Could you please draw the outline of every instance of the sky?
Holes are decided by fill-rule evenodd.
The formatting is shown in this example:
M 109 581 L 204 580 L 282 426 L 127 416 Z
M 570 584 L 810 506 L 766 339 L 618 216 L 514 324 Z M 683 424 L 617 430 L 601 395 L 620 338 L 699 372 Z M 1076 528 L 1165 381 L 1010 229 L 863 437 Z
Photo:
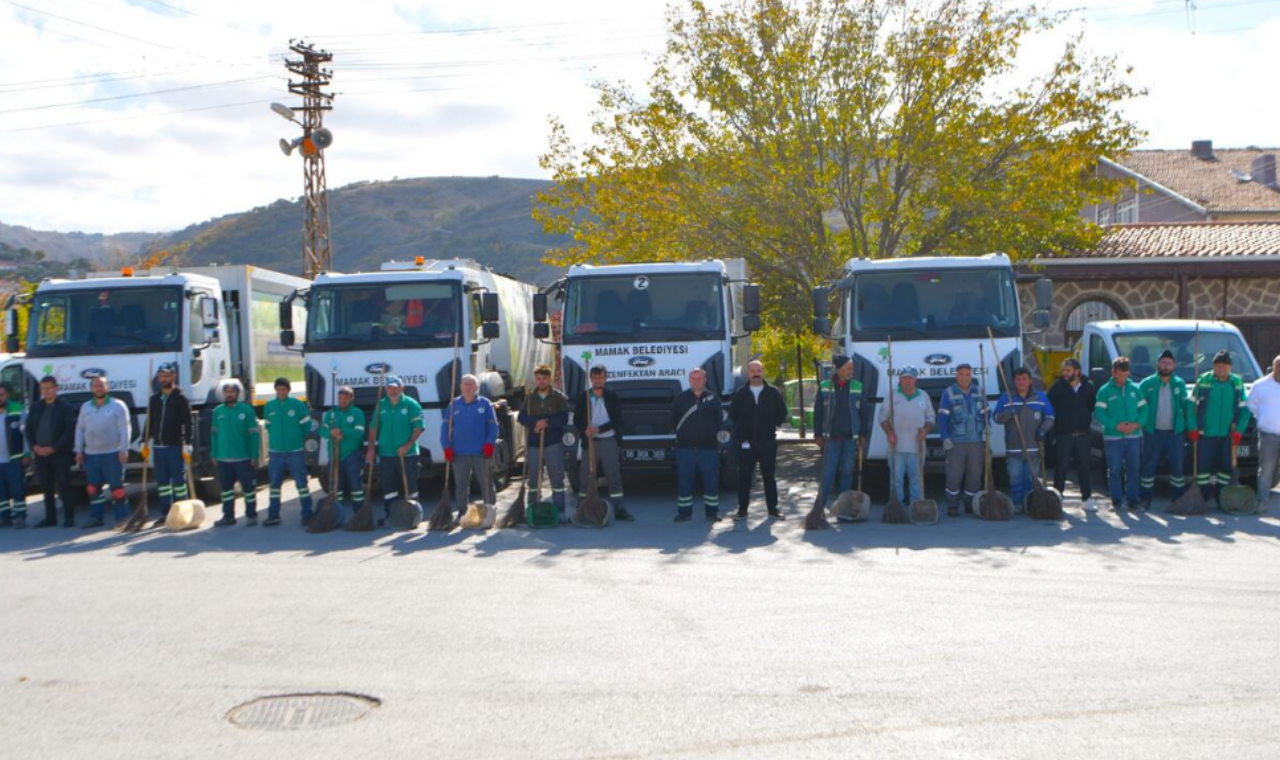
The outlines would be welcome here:
M 300 158 L 282 156 L 277 141 L 296 137 L 300 130 L 269 110 L 270 102 L 298 103 L 288 95 L 282 59 L 294 37 L 333 52 L 335 110 L 325 119 L 335 138 L 326 160 L 330 188 L 360 181 L 427 176 L 546 177 L 537 160 L 547 147 L 549 116 L 561 117 L 577 139 L 586 139 L 595 97 L 590 84 L 600 78 L 642 84 L 663 45 L 665 0 L 606 3 L 571 0 L 332 1 L 318 0 L 0 0 L 0 222 L 42 229 L 91 232 L 164 231 L 299 195 L 302 185 Z M 1061 34 L 1039 39 L 1025 51 L 1027 72 L 1046 66 L 1069 33 L 1083 30 L 1090 52 L 1117 56 L 1149 94 L 1127 106 L 1127 114 L 1148 132 L 1147 147 L 1182 148 L 1196 139 L 1212 139 L 1217 147 L 1280 146 L 1280 106 L 1274 50 L 1280 47 L 1280 0 L 1198 0 L 1189 15 L 1184 0 L 1049 0 L 1048 7 L 1073 11 Z

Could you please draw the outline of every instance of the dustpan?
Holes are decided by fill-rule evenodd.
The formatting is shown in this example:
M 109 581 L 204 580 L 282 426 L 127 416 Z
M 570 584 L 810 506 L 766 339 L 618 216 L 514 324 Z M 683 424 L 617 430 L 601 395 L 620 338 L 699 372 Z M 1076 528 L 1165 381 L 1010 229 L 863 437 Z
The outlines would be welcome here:
M 195 489 L 189 463 L 187 469 L 188 488 L 192 498 L 181 500 L 173 503 L 165 520 L 165 529 L 171 532 L 180 532 L 199 528 L 206 518 L 206 506 L 203 501 L 195 497 Z
M 476 503 L 468 504 L 467 510 L 460 520 L 460 527 L 464 529 L 477 530 L 486 530 L 493 527 L 496 517 L 496 508 L 487 505 Z

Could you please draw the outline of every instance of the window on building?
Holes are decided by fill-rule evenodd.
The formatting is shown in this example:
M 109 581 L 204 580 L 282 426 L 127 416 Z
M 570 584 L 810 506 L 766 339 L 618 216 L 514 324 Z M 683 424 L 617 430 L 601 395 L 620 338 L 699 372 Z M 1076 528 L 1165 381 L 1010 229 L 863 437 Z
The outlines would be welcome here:
M 1116 206 L 1115 223 L 1120 224 L 1134 224 L 1138 222 L 1138 202 L 1136 197 L 1125 200 Z
M 1112 220 L 1112 210 L 1109 206 L 1100 210 L 1099 215 L 1099 224 L 1102 226 L 1107 226 L 1111 224 Z

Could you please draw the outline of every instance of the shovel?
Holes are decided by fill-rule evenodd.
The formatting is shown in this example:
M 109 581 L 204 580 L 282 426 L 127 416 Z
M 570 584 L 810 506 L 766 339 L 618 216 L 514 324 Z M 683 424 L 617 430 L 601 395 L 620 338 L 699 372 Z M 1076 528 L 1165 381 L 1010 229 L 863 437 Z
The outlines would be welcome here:
M 983 403 L 985 455 L 984 460 L 984 489 L 975 494 L 972 505 L 973 510 L 982 520 L 1003 521 L 1011 520 L 1014 514 L 1014 505 L 1007 495 L 994 489 L 991 442 L 991 422 L 987 414 L 987 392 L 985 386 L 985 358 L 984 347 L 979 344 L 982 379 L 982 395 Z
M 1193 461 L 1193 476 L 1190 484 L 1186 491 L 1166 508 L 1165 513 L 1177 516 L 1191 516 L 1208 514 L 1211 509 L 1198 485 L 1198 458 L 1199 440 L 1192 441 Z M 1195 355 L 1195 379 L 1199 379 L 1200 358 L 1199 331 L 1198 322 L 1196 326 L 1194 351 Z M 1193 388 L 1192 394 L 1193 402 L 1193 416 L 1198 422 L 1198 397 Z
M 179 532 L 199 528 L 206 516 L 206 506 L 203 501 L 195 497 L 195 487 L 190 464 L 188 461 L 186 469 L 188 487 L 191 498 L 178 501 L 172 504 L 165 521 L 165 529 L 171 532 Z
M 151 446 L 149 432 L 152 421 L 149 406 L 150 397 L 148 394 L 148 413 L 146 419 L 142 441 L 142 445 L 144 452 L 139 503 L 126 522 L 120 529 L 124 532 L 138 532 L 144 528 L 148 519 L 148 499 L 147 478 L 150 460 Z M 154 376 L 153 369 L 154 360 L 149 362 L 148 380 L 146 386 L 149 392 L 151 386 L 151 380 Z
M 1231 514 L 1255 514 L 1257 510 L 1256 490 L 1240 484 L 1237 457 L 1237 448 L 1233 441 L 1231 447 L 1232 474 L 1230 484 L 1223 488 L 1220 495 L 1220 504 L 1222 511 Z
M 407 474 L 404 455 L 400 455 L 399 460 L 403 491 L 398 499 L 394 500 L 389 507 L 388 525 L 394 530 L 399 531 L 416 530 L 423 518 L 423 508 L 420 502 L 415 499 L 410 499 L 407 483 Z
M 912 523 L 919 525 L 923 524 L 927 525 L 936 524 L 939 519 L 939 511 L 936 500 L 924 498 L 923 493 L 911 503 L 910 518 Z M 924 441 L 918 439 L 918 453 L 922 487 L 924 482 L 925 450 Z
M 325 533 L 334 530 L 340 522 L 339 502 L 340 490 L 339 484 L 338 447 L 331 439 L 330 447 L 331 451 L 330 478 L 328 492 L 317 511 L 307 526 L 307 533 Z

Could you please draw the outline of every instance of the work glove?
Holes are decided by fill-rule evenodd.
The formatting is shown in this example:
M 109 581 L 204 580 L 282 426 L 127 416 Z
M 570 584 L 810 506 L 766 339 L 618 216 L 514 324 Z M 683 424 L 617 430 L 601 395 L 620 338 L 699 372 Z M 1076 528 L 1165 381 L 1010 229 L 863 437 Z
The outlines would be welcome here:
M 1242 434 L 1237 431 L 1233 431 L 1229 434 L 1233 445 L 1239 446 L 1242 440 Z
M 446 447 L 444 450 L 444 457 L 447 462 L 454 462 L 454 449 L 451 447 Z
M 189 464 L 192 460 L 193 448 L 191 444 L 184 444 L 182 450 L 182 457 L 185 462 Z
M 146 460 L 150 459 L 150 454 L 151 450 L 149 445 L 143 444 L 140 449 L 140 452 L 142 459 Z
M 1198 442 L 1201 434 L 1198 430 L 1188 430 L 1188 436 L 1192 442 Z
M 483 445 L 482 451 L 484 458 L 492 458 L 494 453 L 494 445 L 487 443 Z
M 943 439 L 943 447 L 944 451 L 948 452 L 952 450 L 954 446 L 953 441 L 949 438 L 945 438 L 947 439 Z

